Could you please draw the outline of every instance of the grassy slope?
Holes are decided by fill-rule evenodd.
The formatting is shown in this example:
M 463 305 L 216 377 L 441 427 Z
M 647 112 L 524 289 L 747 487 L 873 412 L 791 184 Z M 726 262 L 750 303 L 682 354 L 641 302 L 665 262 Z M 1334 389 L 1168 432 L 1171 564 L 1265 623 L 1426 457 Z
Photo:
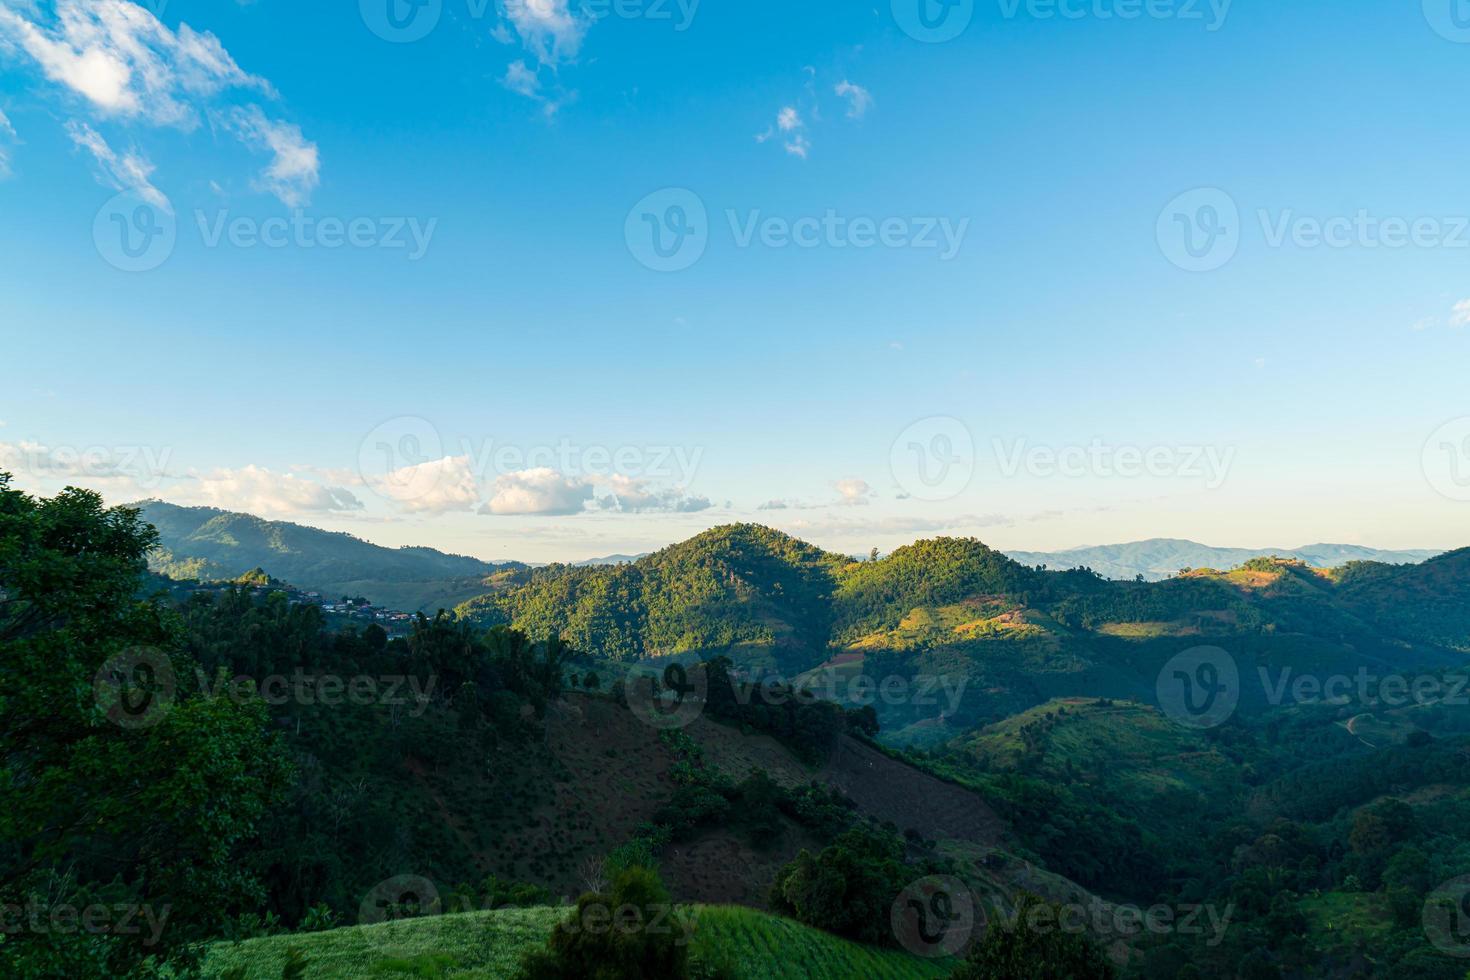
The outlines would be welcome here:
M 565 910 L 546 907 L 529 909 L 505 909 L 332 930 L 323 933 L 276 936 L 214 947 L 205 961 L 205 977 L 219 977 L 232 968 L 243 967 L 251 980 L 273 980 L 280 976 L 288 948 L 300 948 L 307 956 L 306 978 L 365 978 L 415 976 L 497 980 L 513 976 L 521 954 L 542 944 Z M 953 967 L 952 961 L 928 961 L 897 951 L 862 946 L 775 916 L 734 906 L 700 906 L 692 949 L 703 957 L 718 958 L 734 967 L 739 976 L 753 980 L 776 978 L 915 980 L 946 975 Z

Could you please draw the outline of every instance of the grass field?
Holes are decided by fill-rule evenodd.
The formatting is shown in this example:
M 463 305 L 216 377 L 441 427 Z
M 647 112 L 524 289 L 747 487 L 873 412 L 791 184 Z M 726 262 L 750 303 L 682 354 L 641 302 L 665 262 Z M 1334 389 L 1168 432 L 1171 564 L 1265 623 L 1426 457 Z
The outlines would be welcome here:
M 693 949 L 710 963 L 727 963 L 742 980 L 783 980 L 790 977 L 811 980 L 848 980 L 855 977 L 877 980 L 917 980 L 948 975 L 956 965 L 953 960 L 926 960 L 900 951 L 874 948 L 850 942 L 795 922 L 740 906 L 701 906 Z
M 415 977 L 463 980 L 504 980 L 513 976 L 522 954 L 543 944 L 565 909 L 544 907 L 527 909 L 505 909 L 344 928 L 318 933 L 278 936 L 216 945 L 205 960 L 205 977 L 222 978 L 239 969 L 248 980 L 278 980 L 290 950 L 294 946 L 307 956 L 305 978 L 374 978 Z M 869 980 L 926 980 L 947 975 L 955 964 L 948 960 L 926 960 L 898 951 L 862 946 L 782 918 L 739 906 L 700 906 L 691 949 L 705 962 L 726 964 L 741 980 L 846 980 L 857 976 Z

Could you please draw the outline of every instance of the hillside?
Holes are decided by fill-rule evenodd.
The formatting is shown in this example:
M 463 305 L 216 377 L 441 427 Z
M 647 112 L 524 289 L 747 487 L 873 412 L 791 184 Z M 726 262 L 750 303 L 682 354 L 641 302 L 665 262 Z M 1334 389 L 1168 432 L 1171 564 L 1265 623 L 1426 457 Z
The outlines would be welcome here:
M 1294 548 L 1271 548 L 1255 549 L 1215 547 L 1180 539 L 1151 539 L 1143 541 L 1075 548 L 1056 552 L 1010 551 L 1008 556 L 1028 566 L 1043 566 L 1057 571 L 1085 567 L 1108 579 L 1131 580 L 1141 575 L 1147 581 L 1159 581 L 1174 575 L 1184 568 L 1234 568 L 1254 558 L 1275 556 L 1302 560 L 1312 567 L 1333 568 L 1355 561 L 1370 561 L 1391 564 L 1416 564 L 1441 553 L 1431 550 L 1390 551 L 1353 545 L 1317 544 Z
M 371 978 L 396 975 L 431 977 L 451 976 L 460 980 L 510 980 L 522 954 L 542 945 L 566 910 L 555 907 L 496 909 L 341 928 L 319 933 L 259 938 L 236 944 L 216 944 L 205 959 L 204 977 L 221 978 L 232 970 L 243 970 L 243 980 L 278 980 L 290 949 L 299 949 L 307 958 L 303 978 Z M 735 906 L 692 906 L 678 912 L 692 917 L 691 952 L 703 961 L 730 965 L 742 980 L 846 980 L 857 977 L 875 980 L 918 980 L 948 976 L 952 962 L 924 959 L 901 951 L 864 946 L 774 915 Z
M 1320 570 L 1301 560 L 1256 558 L 1231 570 L 1198 569 L 1157 583 L 1106 580 L 1086 571 L 1043 571 L 1025 566 L 973 539 L 934 539 L 905 546 L 876 561 L 857 561 L 829 554 L 768 529 L 745 525 L 714 530 L 628 565 L 583 568 L 551 567 L 460 606 L 459 613 L 482 626 L 506 622 L 537 635 L 556 630 L 600 657 L 623 662 L 682 653 L 690 658 L 724 654 L 750 670 L 778 669 L 848 703 L 853 678 L 946 678 L 965 687 L 953 704 L 887 702 L 876 705 L 886 741 L 910 745 L 936 745 L 966 727 L 995 721 L 1059 697 L 1110 697 L 1153 703 L 1159 669 L 1190 645 L 1226 647 L 1248 677 L 1258 668 L 1347 672 L 1461 663 L 1470 649 L 1469 552 L 1452 553 L 1415 566 L 1356 562 L 1339 569 Z M 1241 711 L 1265 708 L 1266 691 L 1255 683 L 1240 692 Z
M 459 606 L 459 614 L 479 624 L 509 623 L 537 635 L 556 630 L 577 646 L 601 657 L 623 661 L 678 654 L 694 657 L 728 655 L 742 662 L 801 669 L 822 659 L 830 630 L 835 571 L 851 562 L 759 524 L 718 527 L 629 564 L 578 567 L 561 565 L 534 570 L 528 584 L 485 595 Z
M 379 605 L 409 611 L 447 607 L 486 590 L 486 577 L 522 566 L 516 564 L 498 565 L 420 547 L 393 549 L 372 544 L 351 535 L 204 507 L 184 507 L 157 501 L 139 503 L 144 519 L 158 528 L 161 546 L 149 561 L 153 570 L 173 578 L 231 580 L 253 568 L 263 568 L 273 576 L 301 587 L 328 595 L 363 595 Z

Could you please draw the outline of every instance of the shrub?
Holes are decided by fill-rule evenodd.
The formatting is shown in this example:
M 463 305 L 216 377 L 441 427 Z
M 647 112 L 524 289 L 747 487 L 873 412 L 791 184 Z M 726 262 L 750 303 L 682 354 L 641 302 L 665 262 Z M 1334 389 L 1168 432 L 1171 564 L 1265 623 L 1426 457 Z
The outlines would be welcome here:
M 587 893 L 580 898 L 572 916 L 557 925 L 545 949 L 528 954 L 521 965 L 520 980 L 683 980 L 688 974 L 688 938 L 676 916 L 669 894 L 655 871 L 642 867 L 631 867 L 619 872 L 607 893 Z

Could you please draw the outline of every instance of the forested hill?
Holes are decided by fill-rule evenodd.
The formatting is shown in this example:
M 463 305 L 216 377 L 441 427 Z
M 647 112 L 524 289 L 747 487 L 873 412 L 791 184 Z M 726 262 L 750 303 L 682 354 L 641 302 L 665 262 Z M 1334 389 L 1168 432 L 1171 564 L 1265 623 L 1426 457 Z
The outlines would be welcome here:
M 252 569 L 263 568 L 276 578 L 328 595 L 361 595 L 390 608 L 411 610 L 450 607 L 489 588 L 488 577 L 526 567 L 517 563 L 497 564 L 420 547 L 393 549 L 372 544 L 351 535 L 204 507 L 184 507 L 158 501 L 148 501 L 137 505 L 144 519 L 158 529 L 161 545 L 150 558 L 150 568 L 170 577 L 231 580 Z
M 824 651 L 834 618 L 833 591 L 841 569 L 853 562 L 764 526 L 745 524 L 719 527 L 625 565 L 599 566 L 554 565 L 532 571 L 529 584 L 506 587 L 463 604 L 458 612 L 484 626 L 515 621 L 540 634 L 559 631 L 573 644 L 614 660 L 635 660 L 644 656 L 687 652 L 732 655 L 743 661 L 760 660 L 802 670 Z
M 1405 645 L 1470 650 L 1470 550 L 1450 553 L 1416 566 L 1354 561 L 1338 569 L 1317 569 L 1300 560 L 1256 558 L 1233 570 L 1200 569 L 1159 583 L 1108 581 L 1087 570 L 1048 572 L 1019 563 L 973 539 L 944 538 L 918 542 L 875 561 L 859 561 L 825 551 L 758 524 L 719 527 L 629 564 L 586 568 L 559 565 L 543 568 L 461 605 L 459 613 L 484 625 L 510 623 L 537 634 L 557 629 L 578 646 L 619 661 L 678 653 L 719 654 L 800 671 L 846 651 L 970 649 L 998 642 L 1032 644 L 1046 664 L 1094 662 L 1120 640 L 1148 641 L 1184 637 L 1256 637 L 1278 644 L 1293 636 L 1321 645 L 1352 642 L 1355 656 L 1399 657 Z

